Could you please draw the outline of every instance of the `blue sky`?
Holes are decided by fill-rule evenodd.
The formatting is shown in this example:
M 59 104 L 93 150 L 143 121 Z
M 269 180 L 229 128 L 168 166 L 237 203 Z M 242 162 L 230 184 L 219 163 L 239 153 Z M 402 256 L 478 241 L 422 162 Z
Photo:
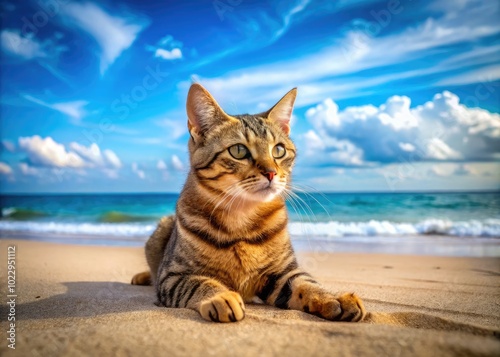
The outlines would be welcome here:
M 500 11 L 498 2 L 465 0 L 455 1 L 259 1 L 239 0 L 162 2 L 142 1 L 48 1 L 2 2 L 1 61 L 1 123 L 0 192 L 178 192 L 188 171 L 185 101 L 188 87 L 194 80 L 204 85 L 229 114 L 256 113 L 268 109 L 293 86 L 299 90 L 291 134 L 299 150 L 294 179 L 297 186 L 323 191 L 410 191 L 500 189 Z

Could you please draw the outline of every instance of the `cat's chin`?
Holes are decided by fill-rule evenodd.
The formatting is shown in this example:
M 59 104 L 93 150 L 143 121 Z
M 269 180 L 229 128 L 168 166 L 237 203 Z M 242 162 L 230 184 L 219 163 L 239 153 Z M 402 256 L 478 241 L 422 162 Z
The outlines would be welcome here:
M 250 192 L 246 193 L 245 198 L 248 200 L 256 202 L 268 202 L 274 199 L 274 198 L 283 190 L 274 186 L 269 186 L 264 188 L 263 188 L 253 192 Z

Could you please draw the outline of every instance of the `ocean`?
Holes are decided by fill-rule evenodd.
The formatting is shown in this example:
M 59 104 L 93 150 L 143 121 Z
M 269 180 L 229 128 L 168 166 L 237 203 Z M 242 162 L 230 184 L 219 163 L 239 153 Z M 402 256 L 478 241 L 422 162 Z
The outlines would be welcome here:
M 409 241 L 418 237 L 446 237 L 464 240 L 487 239 L 498 243 L 500 236 L 500 192 L 480 193 L 297 193 L 294 200 L 288 202 L 290 222 L 289 229 L 293 241 L 350 242 L 362 242 Z M 0 233 L 2 237 L 21 237 L 30 239 L 113 245 L 142 245 L 152 231 L 161 216 L 174 213 L 178 194 L 75 194 L 53 195 L 1 195 L 1 206 Z

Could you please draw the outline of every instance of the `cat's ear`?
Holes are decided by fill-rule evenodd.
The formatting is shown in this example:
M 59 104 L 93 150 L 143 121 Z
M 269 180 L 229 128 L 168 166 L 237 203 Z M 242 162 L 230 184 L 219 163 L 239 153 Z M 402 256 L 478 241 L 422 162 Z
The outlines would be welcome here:
M 291 120 L 294 103 L 297 95 L 297 88 L 293 88 L 293 89 L 283 96 L 278 103 L 273 106 L 266 114 L 267 114 L 268 119 L 275 121 L 279 124 L 284 132 L 288 135 L 290 132 L 290 120 Z
M 189 91 L 186 106 L 188 118 L 188 129 L 192 137 L 196 142 L 198 137 L 202 136 L 212 128 L 230 118 L 220 107 L 216 101 L 206 89 L 198 83 L 191 84 Z

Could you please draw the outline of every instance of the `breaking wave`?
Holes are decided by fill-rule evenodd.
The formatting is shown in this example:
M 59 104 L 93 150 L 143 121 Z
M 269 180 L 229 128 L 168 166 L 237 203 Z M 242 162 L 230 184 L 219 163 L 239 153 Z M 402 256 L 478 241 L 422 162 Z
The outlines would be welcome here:
M 332 237 L 367 236 L 392 236 L 439 235 L 465 237 L 500 237 L 500 219 L 494 219 L 462 221 L 454 221 L 435 219 L 431 219 L 416 223 L 400 223 L 372 220 L 364 222 L 337 222 L 339 221 L 305 223 L 292 221 L 289 225 L 289 230 L 293 237 L 307 235 L 311 238 L 317 237 L 321 239 Z M 116 222 L 82 223 L 17 221 L 4 220 L 0 221 L 0 230 L 4 234 L 10 232 L 44 233 L 82 235 L 93 235 L 115 237 L 145 237 L 151 234 L 155 228 L 155 224 L 148 222 L 124 222 L 119 219 L 112 219 Z

